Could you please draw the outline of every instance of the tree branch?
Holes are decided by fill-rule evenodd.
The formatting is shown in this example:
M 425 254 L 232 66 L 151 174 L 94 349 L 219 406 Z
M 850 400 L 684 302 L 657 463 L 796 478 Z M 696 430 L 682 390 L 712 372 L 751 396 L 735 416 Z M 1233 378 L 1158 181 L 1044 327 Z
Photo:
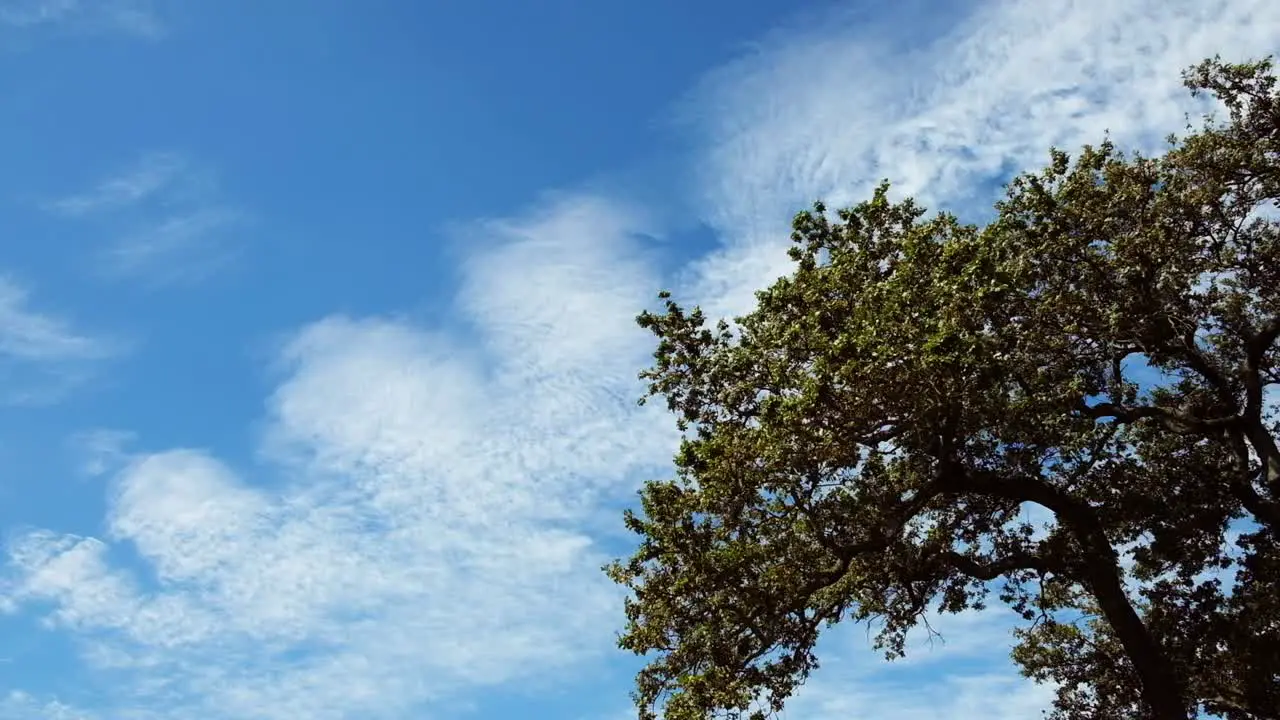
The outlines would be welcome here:
M 1183 434 L 1193 434 L 1216 435 L 1224 429 L 1238 426 L 1240 417 L 1236 415 L 1208 419 L 1198 418 L 1188 414 L 1154 406 L 1138 406 L 1128 407 L 1109 402 L 1105 402 L 1089 405 L 1082 400 L 1077 405 L 1077 409 L 1087 416 L 1096 419 L 1113 419 L 1118 422 L 1133 423 L 1143 419 L 1156 419 L 1169 430 Z
M 1183 344 L 1187 354 L 1186 359 L 1191 369 L 1201 376 L 1215 391 L 1222 402 L 1229 407 L 1236 407 L 1238 400 L 1225 376 L 1199 348 L 1195 342 L 1195 327 L 1183 335 Z
M 1247 342 L 1243 378 L 1246 390 L 1246 399 L 1245 418 L 1249 420 L 1260 419 L 1262 404 L 1262 366 L 1266 353 L 1280 336 L 1280 316 L 1275 316 L 1263 325 Z
M 1262 373 L 1265 356 L 1280 335 L 1280 316 L 1275 316 L 1265 323 L 1259 331 L 1250 337 L 1246 347 L 1246 356 L 1243 369 L 1243 378 L 1246 394 L 1246 403 L 1243 416 L 1246 434 L 1263 463 L 1265 483 L 1273 498 L 1280 497 L 1280 449 L 1262 421 L 1263 388 Z
M 1082 577 L 1106 619 L 1123 646 L 1141 680 L 1143 698 L 1155 718 L 1162 720 L 1186 720 L 1188 714 L 1184 705 L 1184 684 L 1176 673 L 1170 660 L 1134 608 L 1124 590 L 1117 554 L 1093 508 L 1057 487 L 1036 478 L 1012 478 L 992 473 L 966 472 L 954 477 L 958 490 L 1024 502 L 1034 502 L 1049 509 L 1080 544 L 1083 551 L 1081 566 Z
M 964 574 L 977 580 L 991 581 L 1010 573 L 1023 570 L 1034 570 L 1041 573 L 1057 573 L 1061 571 L 1059 566 L 1045 558 L 1029 554 L 1019 553 L 983 562 L 973 557 L 952 551 L 944 551 L 938 555 L 941 561 L 955 567 Z

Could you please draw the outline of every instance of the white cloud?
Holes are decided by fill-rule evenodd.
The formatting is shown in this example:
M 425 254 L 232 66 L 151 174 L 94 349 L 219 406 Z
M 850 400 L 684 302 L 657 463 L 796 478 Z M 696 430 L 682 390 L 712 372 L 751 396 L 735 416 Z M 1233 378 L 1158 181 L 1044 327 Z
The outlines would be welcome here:
M 67 27 L 79 30 L 99 32 L 117 32 L 150 39 L 158 38 L 165 33 L 164 24 L 155 9 L 153 0 L 1 0 L 0 5 L 0 24 L 21 28 L 52 27 Z
M 130 167 L 98 183 L 89 190 L 47 203 L 45 208 L 56 215 L 93 221 L 102 231 L 115 237 L 97 254 L 98 271 L 112 278 L 138 279 L 153 286 L 200 280 L 226 265 L 240 251 L 233 232 L 245 215 L 220 200 L 216 179 L 208 172 L 195 167 L 185 158 L 175 153 L 153 153 L 143 156 Z
M 845 676 L 846 686 L 842 688 L 829 683 L 802 688 L 783 716 L 787 720 L 834 720 L 855 717 L 880 718 L 887 720 L 931 720 L 935 718 L 956 718 L 966 720 L 1022 720 L 1039 716 L 1052 700 L 1052 688 L 1036 685 L 1012 672 L 992 671 L 894 679 L 881 678 L 871 681 L 865 676 Z
M 8 278 L 0 278 L 0 354 L 18 359 L 34 361 L 52 361 L 86 359 L 94 359 L 106 354 L 107 350 L 101 341 L 76 332 L 64 320 L 34 311 L 28 307 L 29 293 L 25 287 Z
M 223 267 L 235 257 L 239 249 L 230 243 L 227 234 L 242 217 L 238 212 L 222 207 L 200 207 L 185 209 L 148 223 L 130 232 L 106 249 L 101 255 L 104 273 L 115 277 L 142 278 L 156 285 L 200 280 Z
M 86 476 L 99 476 L 118 470 L 128 462 L 131 456 L 125 451 L 126 446 L 136 440 L 136 434 L 126 431 L 103 429 L 97 429 L 78 433 L 69 438 L 69 446 L 79 457 L 79 471 Z
M 134 166 L 115 176 L 102 181 L 88 191 L 63 198 L 47 204 L 50 210 L 72 216 L 79 216 L 91 213 L 119 209 L 151 198 L 171 185 L 187 167 L 187 163 L 180 157 L 171 153 L 156 153 L 143 156 Z
M 52 402 L 89 376 L 97 363 L 119 353 L 122 349 L 118 343 L 79 332 L 66 320 L 31 308 L 28 289 L 11 278 L 0 276 L 0 401 L 24 404 Z
M 26 693 L 19 691 L 12 691 L 0 698 L 0 720 L 96 720 L 96 716 L 56 700 L 42 701 Z
M 562 198 L 539 214 L 476 225 L 469 237 L 487 247 L 468 263 L 459 304 L 489 352 L 477 352 L 456 338 L 392 320 L 331 318 L 307 327 L 282 349 L 285 378 L 270 400 L 265 454 L 280 484 L 253 483 L 208 453 L 186 449 L 138 455 L 116 476 L 104 540 L 36 531 L 13 545 L 12 601 L 52 604 L 47 621 L 80 637 L 90 660 L 135 678 L 121 705 L 167 707 L 166 717 L 235 718 L 394 717 L 416 705 L 467 688 L 545 676 L 610 650 L 620 595 L 598 569 L 607 558 L 574 525 L 588 517 L 601 499 L 632 487 L 637 473 L 667 460 L 673 436 L 653 414 L 634 404 L 647 341 L 630 319 L 658 282 L 651 268 L 635 260 L 628 236 L 643 222 L 616 204 L 593 198 Z M 120 553 L 136 553 L 142 572 L 120 564 Z
M 1052 3 L 1023 0 L 996 0 L 982 4 L 922 46 L 903 53 L 918 22 L 864 24 L 850 12 L 771 39 L 761 50 L 711 75 L 692 100 L 708 152 L 698 165 L 710 220 L 728 240 L 726 247 L 697 265 L 689 290 L 717 314 L 738 314 L 751 306 L 751 292 L 785 272 L 786 219 L 818 198 L 836 206 L 862 200 L 882 177 L 934 207 L 965 210 L 971 219 L 981 217 L 1010 171 L 1041 165 L 1051 145 L 1070 150 L 1101 139 L 1106 129 L 1122 146 L 1156 147 L 1166 133 L 1184 129 L 1184 112 L 1194 109 L 1178 75 L 1183 68 L 1216 53 L 1240 60 L 1280 50 L 1280 6 L 1266 0 L 1080 0 Z

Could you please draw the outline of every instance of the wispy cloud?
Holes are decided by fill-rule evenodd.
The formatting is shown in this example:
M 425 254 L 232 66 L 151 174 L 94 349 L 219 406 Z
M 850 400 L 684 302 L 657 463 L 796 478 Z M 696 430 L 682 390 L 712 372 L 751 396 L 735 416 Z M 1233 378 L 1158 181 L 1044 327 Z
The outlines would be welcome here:
M 72 216 L 80 216 L 96 212 L 115 210 L 148 200 L 171 186 L 187 168 L 187 164 L 180 156 L 170 153 L 156 153 L 142 157 L 135 165 L 119 175 L 106 179 L 90 190 L 50 202 L 46 205 L 52 211 Z
M 226 266 L 239 252 L 239 246 L 227 235 L 243 217 L 239 212 L 225 207 L 197 207 L 159 220 L 153 225 L 136 230 L 117 241 L 102 254 L 103 271 L 112 276 L 126 278 L 139 278 L 156 285 L 161 285 L 200 280 Z
M 105 429 L 95 429 L 74 434 L 69 440 L 70 449 L 78 456 L 78 468 L 83 475 L 93 477 L 115 472 L 126 466 L 132 457 L 126 450 L 127 446 L 136 440 L 136 434 L 128 431 Z
M 165 718 L 396 717 L 421 703 L 465 689 L 557 674 L 610 650 L 619 595 L 598 570 L 606 556 L 576 526 L 601 500 L 634 484 L 637 472 L 665 462 L 672 437 L 658 417 L 635 406 L 634 370 L 646 353 L 646 341 L 629 319 L 659 280 L 631 251 L 631 234 L 643 229 L 642 220 L 605 199 L 567 197 L 527 216 L 476 224 L 467 235 L 487 248 L 468 262 L 459 303 L 480 343 L 385 319 L 328 318 L 300 331 L 280 352 L 286 376 L 270 400 L 263 472 L 292 479 L 271 491 L 207 453 L 188 449 L 138 454 L 115 478 L 107 535 L 102 540 L 35 531 L 12 545 L 11 600 L 52 603 L 48 621 L 82 639 L 88 660 L 132 679 L 114 699 L 123 707 L 165 707 Z M 125 549 L 134 552 L 145 568 L 140 574 L 110 559 Z
M 0 720 L 96 720 L 97 716 L 56 700 L 41 700 L 21 691 L 12 691 L 0 698 Z
M 30 310 L 28 303 L 29 294 L 26 288 L 9 278 L 0 278 L 0 353 L 19 360 L 42 361 L 55 361 L 95 359 L 106 353 L 107 349 L 102 342 L 71 330 L 66 321 Z
M 941 717 L 969 720 L 1037 718 L 1050 704 L 1054 690 L 1021 677 L 1008 658 L 1015 615 L 1005 607 L 995 606 L 983 611 L 958 615 L 929 613 L 929 627 L 940 635 L 932 636 L 923 630 L 913 634 L 907 658 L 890 663 L 871 648 L 865 628 L 844 628 L 829 633 L 822 644 L 822 668 L 788 705 L 787 717 L 823 720 L 852 717 L 873 717 L 888 720 L 918 720 Z
M 939 717 L 972 720 L 1022 720 L 1039 717 L 1052 701 L 1052 690 L 1036 685 L 1006 669 L 1002 672 L 975 672 L 922 676 L 901 676 L 874 679 L 861 675 L 844 675 L 842 684 L 824 683 L 813 690 L 802 694 L 788 708 L 787 717 L 808 720 L 841 720 L 852 717 L 881 718 L 885 720 L 931 720 Z
M 165 26 L 155 8 L 153 0 L 0 0 L 0 24 L 21 28 L 55 27 L 94 32 L 119 32 L 155 40 L 165 34 Z
M 67 320 L 31 308 L 28 289 L 11 278 L 0 276 L 0 401 L 24 404 L 53 402 L 90 375 L 98 362 L 119 353 L 122 349 L 118 343 L 105 338 L 90 336 L 74 329 Z
M 689 101 L 696 128 L 708 150 L 697 166 L 710 221 L 727 239 L 725 247 L 696 266 L 690 289 L 717 311 L 732 314 L 751 306 L 751 290 L 763 286 L 785 270 L 786 219 L 818 198 L 835 205 L 862 199 L 881 178 L 890 178 L 901 193 L 915 195 L 926 203 L 981 217 L 1009 172 L 1042 164 L 1050 145 L 1069 149 L 1100 140 L 1107 129 L 1120 145 L 1153 149 L 1167 133 L 1182 130 L 1191 104 L 1178 76 L 1181 69 L 1218 52 L 1246 58 L 1280 50 L 1280 6 L 1265 0 L 1082 0 L 1058 3 L 994 0 L 980 4 L 916 42 L 917 22 L 867 23 L 844 6 L 826 22 L 808 22 L 802 29 L 775 36 L 753 54 L 710 75 Z
M 46 209 L 57 215 L 94 221 L 99 229 L 114 236 L 98 255 L 98 269 L 107 276 L 158 285 L 203 279 L 233 259 L 240 249 L 234 232 L 245 215 L 220 199 L 216 180 L 211 174 L 193 166 L 187 159 L 175 153 L 154 153 L 141 157 L 134 165 L 84 191 L 45 204 Z

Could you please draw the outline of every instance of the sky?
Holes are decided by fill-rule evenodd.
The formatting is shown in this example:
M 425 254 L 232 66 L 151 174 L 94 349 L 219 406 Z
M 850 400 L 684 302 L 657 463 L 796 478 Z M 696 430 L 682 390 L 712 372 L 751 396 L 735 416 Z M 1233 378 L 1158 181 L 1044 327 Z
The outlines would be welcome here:
M 632 716 L 627 695 L 638 661 L 615 650 L 622 597 L 598 568 L 631 548 L 618 517 L 644 480 L 668 473 L 676 429 L 658 408 L 635 405 L 652 344 L 632 319 L 663 287 L 719 316 L 747 311 L 754 291 L 786 271 L 787 219 L 819 197 L 834 206 L 862 200 L 882 177 L 931 206 L 980 222 L 1011 173 L 1041 164 L 1052 144 L 1071 150 L 1109 133 L 1122 147 L 1154 149 L 1198 109 L 1180 86 L 1179 70 L 1212 54 L 1243 61 L 1280 50 L 1280 5 L 1269 0 L 910 0 L 894 3 L 567 0 L 442 2 L 303 0 L 0 0 L 0 394 L 0 720 L 367 720 L 620 720 Z M 935 621 L 947 642 L 919 645 L 906 662 L 881 663 L 862 628 L 833 629 L 821 642 L 823 666 L 787 708 L 787 720 L 1035 717 L 1052 693 L 1020 678 L 1008 660 L 1010 614 L 997 610 Z

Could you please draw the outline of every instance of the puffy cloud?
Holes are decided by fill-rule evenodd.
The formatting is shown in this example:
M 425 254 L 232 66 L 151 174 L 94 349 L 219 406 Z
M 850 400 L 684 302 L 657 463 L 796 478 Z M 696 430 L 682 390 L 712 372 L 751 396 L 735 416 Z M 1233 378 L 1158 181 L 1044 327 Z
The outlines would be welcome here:
M 394 320 L 331 317 L 302 330 L 281 351 L 286 376 L 268 403 L 267 476 L 251 481 L 205 451 L 179 450 L 137 455 L 116 477 L 104 540 L 34 532 L 15 544 L 12 601 L 51 603 L 48 623 L 74 632 L 99 668 L 129 673 L 136 697 L 115 697 L 122 707 L 164 707 L 176 717 L 383 717 L 457 691 L 558 672 L 607 650 L 620 596 L 598 570 L 606 558 L 574 524 L 669 455 L 671 436 L 653 415 L 635 406 L 637 368 L 648 346 L 630 318 L 658 281 L 629 245 L 640 221 L 617 204 L 594 198 L 561 198 L 530 216 L 478 224 L 468 232 L 486 247 L 468 262 L 459 305 L 475 327 L 482 352 L 453 337 Z

